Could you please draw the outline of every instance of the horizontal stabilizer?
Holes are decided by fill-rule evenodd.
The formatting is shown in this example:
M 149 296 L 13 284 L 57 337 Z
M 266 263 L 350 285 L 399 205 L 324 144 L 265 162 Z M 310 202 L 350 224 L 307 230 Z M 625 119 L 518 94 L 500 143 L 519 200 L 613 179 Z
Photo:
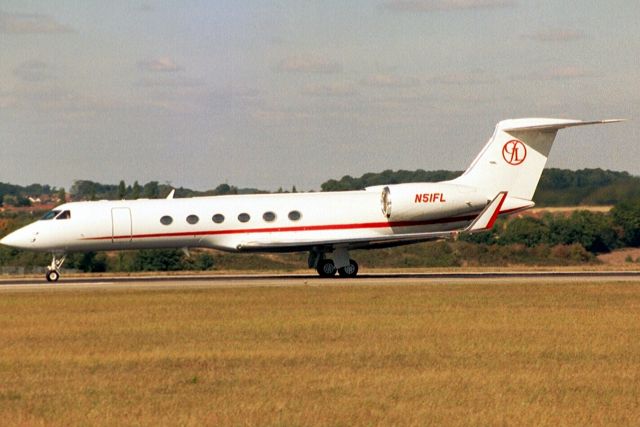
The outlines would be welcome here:
M 613 123 L 625 121 L 625 119 L 612 119 L 593 121 L 570 120 L 554 119 L 516 119 L 514 120 L 505 120 L 500 123 L 501 130 L 508 132 L 517 131 L 538 130 L 542 131 L 547 130 L 555 131 L 569 127 L 589 125 Z

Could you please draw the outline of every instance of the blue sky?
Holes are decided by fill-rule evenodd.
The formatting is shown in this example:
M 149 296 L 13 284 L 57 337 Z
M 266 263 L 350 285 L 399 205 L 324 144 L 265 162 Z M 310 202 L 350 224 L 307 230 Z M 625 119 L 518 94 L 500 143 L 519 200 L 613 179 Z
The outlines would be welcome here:
M 640 99 L 638 62 L 640 3 L 629 1 L 417 0 L 291 1 L 2 1 L 0 7 L 0 181 L 24 184 L 36 182 L 68 187 L 77 178 L 104 182 L 157 180 L 200 189 L 211 188 L 222 182 L 267 189 L 286 188 L 316 189 L 326 179 L 386 169 L 465 169 L 489 137 L 497 120 L 531 116 L 587 119 L 630 118 L 623 124 L 561 131 L 548 165 L 567 168 L 601 167 L 640 174 L 640 125 L 637 121 Z

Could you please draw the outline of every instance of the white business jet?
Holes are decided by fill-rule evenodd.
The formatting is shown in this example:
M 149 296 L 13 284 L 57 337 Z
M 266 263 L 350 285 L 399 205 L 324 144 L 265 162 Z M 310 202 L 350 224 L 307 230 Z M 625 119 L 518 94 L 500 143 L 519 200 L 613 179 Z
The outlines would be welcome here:
M 557 131 L 566 127 L 615 122 L 620 120 L 586 121 L 555 119 L 526 118 L 498 122 L 492 137 L 465 172 L 454 180 L 435 183 L 412 183 L 369 187 L 360 191 L 282 194 L 242 195 L 184 198 L 173 198 L 173 191 L 167 199 L 76 202 L 64 204 L 47 213 L 39 220 L 4 237 L 0 243 L 16 248 L 52 252 L 53 259 L 46 274 L 47 281 L 58 281 L 66 253 L 78 251 L 101 251 L 155 248 L 211 248 L 233 252 L 309 252 L 308 265 L 324 277 L 334 276 L 356 277 L 359 265 L 349 256 L 349 250 L 382 248 L 444 238 L 491 229 L 498 215 L 516 212 L 535 206 L 532 199 Z

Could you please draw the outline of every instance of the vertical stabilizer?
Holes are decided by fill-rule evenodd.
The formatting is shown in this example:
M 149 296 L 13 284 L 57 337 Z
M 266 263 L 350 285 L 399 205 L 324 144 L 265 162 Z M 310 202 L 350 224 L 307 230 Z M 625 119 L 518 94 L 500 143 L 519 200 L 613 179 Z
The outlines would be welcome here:
M 510 198 L 517 198 L 527 200 L 532 199 L 558 130 L 567 127 L 614 122 L 618 120 L 592 121 L 588 122 L 575 120 L 532 118 L 505 120 L 498 123 L 492 137 L 462 176 L 454 180 L 454 182 L 479 188 L 487 191 L 487 196 L 492 197 L 500 191 L 508 191 Z

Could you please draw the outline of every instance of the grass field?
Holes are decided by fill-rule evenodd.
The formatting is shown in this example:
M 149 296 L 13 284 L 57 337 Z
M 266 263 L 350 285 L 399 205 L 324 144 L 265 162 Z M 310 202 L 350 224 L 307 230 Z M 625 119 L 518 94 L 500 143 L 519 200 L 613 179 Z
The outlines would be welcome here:
M 203 425 L 596 425 L 640 425 L 640 283 L 576 284 L 566 283 L 399 286 L 359 286 L 356 281 L 350 286 L 268 287 L 138 291 L 63 291 L 5 292 L 0 295 L 0 424 L 21 425 Z

